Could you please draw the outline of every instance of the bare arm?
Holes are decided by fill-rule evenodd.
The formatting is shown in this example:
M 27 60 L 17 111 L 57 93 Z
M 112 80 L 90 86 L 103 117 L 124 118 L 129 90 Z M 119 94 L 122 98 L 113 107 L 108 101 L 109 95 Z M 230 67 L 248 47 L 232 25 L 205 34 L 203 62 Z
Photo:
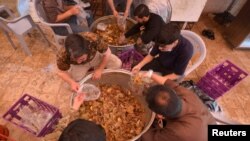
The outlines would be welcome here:
M 132 70 L 133 73 L 138 73 L 141 69 L 143 66 L 152 61 L 154 57 L 149 54 L 139 63 L 139 64 L 135 66 Z
M 129 14 L 131 5 L 133 1 L 134 0 L 127 0 L 126 8 L 124 14 L 124 15 L 126 18 Z
M 150 55 L 148 55 L 138 64 L 141 68 L 142 67 L 153 60 L 154 57 L 149 54 Z
M 60 77 L 70 85 L 72 90 L 76 92 L 78 91 L 79 87 L 80 87 L 78 83 L 74 80 L 73 79 L 67 71 L 64 71 L 58 70 L 57 73 L 58 76 Z
M 61 14 L 57 15 L 56 22 L 60 22 L 65 20 L 66 19 L 67 19 L 73 15 L 68 11 L 65 12 Z
M 108 62 L 108 60 L 111 54 L 111 51 L 109 47 L 103 56 L 102 60 L 98 67 L 96 68 L 102 70 L 106 67 L 106 66 Z
M 118 12 L 116 10 L 114 5 L 114 1 L 112 0 L 107 0 L 110 7 L 112 11 L 114 16 L 118 16 Z
M 111 50 L 108 48 L 106 52 L 105 52 L 100 64 L 99 65 L 95 70 L 93 75 L 92 78 L 92 79 L 97 80 L 95 79 L 100 79 L 102 74 L 102 72 L 106 66 L 110 57 L 111 53 Z
M 69 71 L 64 71 L 58 70 L 57 73 L 59 77 L 60 77 L 69 84 L 75 83 L 75 82 L 68 72 Z
M 174 80 L 178 78 L 180 76 L 173 73 L 163 76 L 161 76 L 155 73 L 153 73 L 151 77 L 151 79 L 155 81 L 155 82 L 159 84 L 163 84 L 167 81 L 165 80 L 171 79 L 169 80 Z
M 64 20 L 69 18 L 70 17 L 74 15 L 76 15 L 80 13 L 80 10 L 78 6 L 74 6 L 72 7 L 68 10 L 65 12 L 58 15 L 57 14 L 56 22 L 59 22 L 64 21 Z

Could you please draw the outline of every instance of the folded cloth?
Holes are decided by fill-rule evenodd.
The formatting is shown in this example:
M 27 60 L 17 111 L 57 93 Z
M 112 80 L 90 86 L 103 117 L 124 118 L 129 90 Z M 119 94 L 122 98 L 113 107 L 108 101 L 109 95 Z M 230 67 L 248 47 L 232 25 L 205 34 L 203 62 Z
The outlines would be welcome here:
M 190 81 L 183 81 L 178 85 L 180 85 L 188 89 L 193 91 L 202 101 L 208 108 L 211 112 L 220 112 L 222 111 L 221 108 L 215 100 L 209 96 L 204 92 L 197 86 L 196 86 L 192 80 L 188 80 Z

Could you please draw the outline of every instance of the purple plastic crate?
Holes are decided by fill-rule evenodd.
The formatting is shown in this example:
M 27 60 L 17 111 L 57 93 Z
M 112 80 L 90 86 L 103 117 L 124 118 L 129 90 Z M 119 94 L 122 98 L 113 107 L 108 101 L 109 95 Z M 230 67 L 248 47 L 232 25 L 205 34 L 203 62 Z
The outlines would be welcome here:
M 248 74 L 232 63 L 229 61 L 227 60 L 225 61 L 206 73 L 206 75 L 201 78 L 197 84 L 197 86 L 205 92 L 210 96 L 215 99 L 216 99 L 221 96 L 226 92 L 228 91 L 242 80 L 248 76 Z
M 134 65 L 135 65 L 141 61 L 144 57 L 138 52 L 134 49 L 130 49 L 126 51 L 125 51 L 117 56 L 121 59 L 122 63 L 122 68 L 127 70 L 131 70 L 133 66 Z
M 248 74 L 232 63 L 230 61 L 226 60 L 226 61 L 222 63 L 210 71 L 208 73 L 213 76 L 222 83 L 224 83 L 222 84 L 230 89 L 238 83 L 246 77 L 248 76 Z
M 215 99 L 216 99 L 221 96 L 223 96 L 221 95 L 227 91 L 229 90 L 225 87 L 217 80 L 212 77 L 208 78 L 209 77 L 203 77 L 197 84 L 198 87 L 200 88 L 211 97 Z
M 51 133 L 54 129 L 55 126 L 58 122 L 61 117 L 62 119 L 62 116 L 58 109 L 55 107 L 45 102 L 38 99 L 27 94 L 26 94 L 20 98 L 3 116 L 4 119 L 13 124 L 29 132 L 38 137 L 40 137 L 44 136 L 49 133 Z M 29 102 L 32 101 L 37 105 L 38 105 L 40 109 L 46 112 L 48 112 L 52 114 L 52 116 L 43 128 L 39 129 L 39 131 L 37 132 L 29 128 L 23 123 L 22 122 L 22 117 L 19 116 L 18 113 L 24 106 L 29 106 Z

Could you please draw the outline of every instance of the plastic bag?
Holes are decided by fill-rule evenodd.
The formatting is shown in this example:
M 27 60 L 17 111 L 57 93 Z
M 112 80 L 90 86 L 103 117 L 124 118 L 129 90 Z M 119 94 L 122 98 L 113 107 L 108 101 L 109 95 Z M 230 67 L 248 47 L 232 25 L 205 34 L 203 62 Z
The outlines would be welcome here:
M 92 84 L 85 84 L 81 85 L 79 90 L 78 93 L 83 93 L 84 95 L 84 101 L 87 101 L 94 100 L 98 99 L 101 93 L 100 89 L 94 85 Z
M 97 29 L 103 31 L 105 31 L 107 27 L 107 25 L 103 23 L 98 23 L 97 25 Z
M 120 30 L 120 31 L 125 32 L 126 28 L 126 18 L 124 16 L 120 15 L 117 17 L 117 24 Z

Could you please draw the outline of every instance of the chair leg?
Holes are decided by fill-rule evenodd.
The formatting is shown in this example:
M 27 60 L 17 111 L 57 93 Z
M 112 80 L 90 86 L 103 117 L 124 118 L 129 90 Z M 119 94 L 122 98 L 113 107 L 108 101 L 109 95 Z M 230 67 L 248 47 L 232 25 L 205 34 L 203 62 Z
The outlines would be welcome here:
M 4 31 L 4 33 L 7 37 L 9 41 L 14 49 L 18 49 L 17 48 L 11 39 L 10 35 L 9 34 L 9 33 Z
M 19 41 L 24 51 L 28 56 L 32 56 L 32 55 L 23 37 L 22 36 L 18 36 Z
M 37 26 L 37 28 L 40 33 L 46 42 L 47 42 L 48 46 L 50 46 L 50 42 L 48 40 L 39 26 Z

